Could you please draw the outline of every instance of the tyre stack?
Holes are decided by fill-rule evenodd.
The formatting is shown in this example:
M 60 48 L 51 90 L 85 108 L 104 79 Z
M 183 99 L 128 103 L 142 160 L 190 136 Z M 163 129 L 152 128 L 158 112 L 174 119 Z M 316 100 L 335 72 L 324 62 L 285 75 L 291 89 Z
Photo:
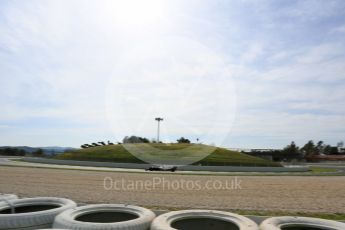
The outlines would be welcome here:
M 0 194 L 0 230 L 45 230 L 49 229 L 62 230 L 167 230 L 288 230 L 345 230 L 345 223 L 334 221 L 315 218 L 286 216 L 269 218 L 265 220 L 258 226 L 255 222 L 248 218 L 237 214 L 228 212 L 211 210 L 185 210 L 169 212 L 156 217 L 155 213 L 148 209 L 139 206 L 119 204 L 105 204 L 87 205 L 78 207 L 74 201 L 65 198 L 45 197 L 18 199 L 17 195 L 9 194 Z
M 154 220 L 151 226 L 151 230 L 172 230 L 176 229 L 183 230 L 207 230 L 211 229 L 228 230 L 259 230 L 258 226 L 255 222 L 248 218 L 240 215 L 228 212 L 221 211 L 207 210 L 183 210 L 181 211 L 175 211 L 166 213 L 159 216 Z
M 0 202 L 5 200 L 9 200 L 18 199 L 17 195 L 13 194 L 6 194 L 0 193 Z
M 327 220 L 318 218 L 302 217 L 284 216 L 280 216 L 282 217 L 272 217 L 265 220 L 260 224 L 260 229 L 263 230 L 276 230 L 285 229 L 302 230 L 306 229 L 307 230 L 311 229 L 312 230 L 314 229 L 319 230 L 345 230 L 345 223 L 337 222 L 338 221 Z
M 62 213 L 55 218 L 54 224 L 54 228 L 66 229 L 101 230 L 105 229 L 124 230 L 146 230 L 150 228 L 151 223 L 156 216 L 151 210 L 142 207 L 130 205 L 118 204 L 97 204 L 95 205 L 88 205 L 68 210 Z
M 76 203 L 71 200 L 62 198 L 46 197 L 40 197 L 36 198 L 31 198 L 17 199 L 5 200 L 0 202 L 0 230 L 8 229 L 15 230 L 15 229 L 26 230 L 45 228 L 51 227 L 53 223 L 56 216 L 66 210 L 76 207 Z

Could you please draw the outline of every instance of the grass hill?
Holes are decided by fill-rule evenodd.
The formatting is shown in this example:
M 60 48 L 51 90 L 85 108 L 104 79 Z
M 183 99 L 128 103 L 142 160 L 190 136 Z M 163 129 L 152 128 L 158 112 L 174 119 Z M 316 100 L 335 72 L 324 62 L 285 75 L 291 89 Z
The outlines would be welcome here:
M 121 143 L 116 145 L 112 145 L 92 147 L 84 149 L 73 150 L 56 156 L 57 159 L 72 160 L 99 161 L 106 162 L 129 163 L 138 163 L 153 162 L 163 164 L 182 164 L 188 162 L 198 165 L 213 165 L 222 166 L 226 165 L 237 166 L 280 166 L 280 164 L 256 157 L 250 156 L 246 154 L 221 148 L 198 144 L 126 144 L 125 148 Z M 135 156 L 130 153 L 131 152 L 135 152 Z

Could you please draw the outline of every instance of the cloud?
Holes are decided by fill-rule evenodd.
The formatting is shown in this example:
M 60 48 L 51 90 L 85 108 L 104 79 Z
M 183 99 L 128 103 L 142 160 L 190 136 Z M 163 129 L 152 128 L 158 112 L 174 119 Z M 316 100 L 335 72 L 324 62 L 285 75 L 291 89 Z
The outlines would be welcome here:
M 204 136 L 208 141 L 221 140 L 230 130 L 233 138 L 247 147 L 281 146 L 297 136 L 302 141 L 312 138 L 324 138 L 334 143 L 344 136 L 344 118 L 343 100 L 345 49 L 341 33 L 345 20 L 342 13 L 345 4 L 341 1 L 295 1 L 291 2 L 263 1 L 206 1 L 202 3 L 195 1 L 148 1 L 146 5 L 129 4 L 118 1 L 32 1 L 26 2 L 12 1 L 0 4 L 0 107 L 1 140 L 9 144 L 31 143 L 38 145 L 52 144 L 56 141 L 76 146 L 93 139 L 129 135 L 138 130 L 144 135 L 151 137 L 155 136 L 155 123 L 152 119 L 157 114 L 167 117 L 162 128 L 166 139 L 173 140 L 178 136 Z M 234 98 L 237 97 L 237 111 L 233 129 L 231 129 L 234 112 Z M 227 146 L 237 146 L 236 142 L 229 138 L 222 143 Z M 120 119 L 126 119 L 121 127 L 116 125 Z
M 336 33 L 340 33 L 341 34 L 345 33 L 345 25 L 340 25 L 342 26 L 338 26 L 332 29 L 332 32 Z
M 312 46 L 302 47 L 298 49 L 282 50 L 277 53 L 273 51 L 273 57 L 266 53 L 268 63 L 263 70 L 258 67 L 243 65 L 236 74 L 237 86 L 238 109 L 233 129 L 228 139 L 229 145 L 240 147 L 261 147 L 268 146 L 278 148 L 290 140 L 294 140 L 301 145 L 309 139 L 323 139 L 334 144 L 344 136 L 345 132 L 341 125 L 345 122 L 344 118 L 345 110 L 342 105 L 345 97 L 344 89 L 344 68 L 345 58 L 343 54 L 344 48 L 343 44 L 337 41 L 329 43 L 322 43 Z M 251 145 L 242 140 L 246 138 L 251 141 Z
M 263 52 L 263 48 L 262 44 L 254 43 L 252 44 L 251 44 L 247 51 L 243 54 L 242 58 L 243 62 L 251 62 L 256 60 Z
M 186 134 L 203 138 L 208 143 L 220 143 L 231 127 L 235 112 L 235 97 L 234 84 L 226 69 L 226 65 L 222 60 L 222 56 L 214 52 L 195 40 L 182 37 L 164 37 L 154 43 L 135 46 L 126 58 L 119 63 L 114 71 L 112 80 L 108 86 L 108 116 L 113 128 L 120 137 L 129 133 L 135 133 L 147 136 L 155 132 L 154 118 L 161 115 L 165 120 L 161 126 L 166 139 L 174 140 Z M 123 79 L 117 78 L 120 73 Z M 131 69 L 133 65 L 137 67 Z M 132 60 L 134 55 L 136 59 Z

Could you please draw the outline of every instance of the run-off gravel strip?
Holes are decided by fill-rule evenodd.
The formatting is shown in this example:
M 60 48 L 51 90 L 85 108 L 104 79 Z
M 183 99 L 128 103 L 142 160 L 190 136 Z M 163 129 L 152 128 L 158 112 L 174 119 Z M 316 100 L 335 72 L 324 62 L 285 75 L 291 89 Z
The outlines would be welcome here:
M 67 197 L 81 203 L 125 203 L 160 208 L 200 208 L 230 210 L 255 210 L 317 212 L 332 213 L 345 213 L 345 176 L 323 176 L 319 177 L 313 176 L 240 176 L 236 178 L 239 185 L 236 189 L 231 189 L 231 182 L 235 184 L 235 176 L 207 176 L 168 174 L 132 173 L 102 172 L 71 170 L 47 169 L 16 167 L 6 167 L 0 166 L 0 193 L 14 193 L 23 197 L 46 196 Z M 223 186 L 227 184 L 228 188 L 220 189 L 211 188 L 214 181 Z M 109 189 L 111 184 L 110 179 L 118 182 L 113 188 Z M 107 189 L 104 188 L 104 180 L 108 176 Z M 154 182 L 158 183 L 155 186 L 149 184 Z M 207 182 L 210 187 L 205 188 Z

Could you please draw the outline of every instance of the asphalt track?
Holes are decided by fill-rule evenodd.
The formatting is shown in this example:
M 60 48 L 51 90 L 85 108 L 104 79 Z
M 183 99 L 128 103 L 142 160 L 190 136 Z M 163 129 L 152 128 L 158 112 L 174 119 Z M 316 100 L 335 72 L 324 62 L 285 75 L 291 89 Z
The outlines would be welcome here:
M 203 166 L 187 165 L 185 166 L 179 166 L 177 171 L 184 172 L 204 172 L 202 171 L 211 172 L 270 172 L 274 173 L 277 172 L 284 173 L 293 172 L 306 172 L 310 170 L 307 166 L 281 167 L 258 167 L 236 166 Z M 143 170 L 151 166 L 150 164 L 124 163 L 104 162 L 83 161 L 69 160 L 62 160 L 43 158 L 30 158 L 26 157 L 22 159 L 24 162 L 35 163 L 47 164 L 60 165 L 81 166 L 90 167 L 104 167 L 109 168 L 137 170 L 138 169 Z
M 323 175 L 345 175 L 345 164 L 332 164 L 307 164 L 296 166 L 295 165 L 283 167 L 242 167 L 220 166 L 189 166 L 179 167 L 177 172 L 173 174 L 202 175 L 294 175 L 298 176 Z M 142 173 L 151 165 L 145 164 L 112 163 L 102 162 L 76 161 L 64 160 L 59 160 L 43 158 L 32 158 L 12 157 L 0 156 L 0 166 L 7 166 L 28 167 L 41 168 L 64 169 L 76 170 L 97 171 L 123 172 Z M 310 166 L 313 166 L 323 168 L 332 168 L 338 170 L 335 172 L 326 172 L 314 173 L 308 170 Z M 172 172 L 146 172 L 149 173 L 157 173 L 159 174 L 164 173 L 168 174 Z

